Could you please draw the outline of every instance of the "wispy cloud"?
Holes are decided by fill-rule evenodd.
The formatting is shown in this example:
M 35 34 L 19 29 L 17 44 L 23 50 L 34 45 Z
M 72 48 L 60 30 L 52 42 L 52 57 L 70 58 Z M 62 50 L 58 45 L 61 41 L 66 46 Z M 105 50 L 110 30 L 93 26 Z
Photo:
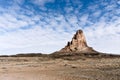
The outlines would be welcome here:
M 0 6 L 0 54 L 12 54 L 16 53 L 35 52 L 41 52 L 48 53 L 53 52 L 60 49 L 61 48 L 71 39 L 76 30 L 81 29 L 85 30 L 84 31 L 89 45 L 102 52 L 119 53 L 119 48 L 120 44 L 119 39 L 120 41 L 120 13 L 119 11 L 120 7 L 119 0 L 111 1 L 108 2 L 103 0 L 99 1 L 91 2 L 84 2 L 77 0 L 73 1 L 69 0 L 63 1 L 61 0 L 57 2 L 56 0 L 32 0 L 28 1 L 22 0 L 10 0 L 13 2 L 4 2 L 5 6 L 4 5 Z
M 50 2 L 54 2 L 54 0 L 33 0 L 35 1 L 31 0 L 34 1 L 32 2 L 41 6 L 45 6 L 43 5 Z

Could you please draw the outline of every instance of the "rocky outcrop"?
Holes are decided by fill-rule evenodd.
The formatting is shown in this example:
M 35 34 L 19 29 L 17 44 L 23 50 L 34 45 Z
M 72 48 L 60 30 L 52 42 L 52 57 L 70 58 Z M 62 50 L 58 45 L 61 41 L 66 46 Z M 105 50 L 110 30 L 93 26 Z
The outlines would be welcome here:
M 82 30 L 78 30 L 74 36 L 73 35 L 72 41 L 68 42 L 66 46 L 59 51 L 57 52 L 97 52 L 91 48 L 93 47 L 89 47 L 87 44 L 84 34 Z

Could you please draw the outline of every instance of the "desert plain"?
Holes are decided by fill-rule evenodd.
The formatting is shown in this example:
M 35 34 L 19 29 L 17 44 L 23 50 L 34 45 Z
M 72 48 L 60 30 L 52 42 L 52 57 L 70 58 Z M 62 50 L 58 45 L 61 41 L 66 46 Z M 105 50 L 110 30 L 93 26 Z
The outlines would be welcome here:
M 87 58 L 83 57 L 78 59 L 72 59 L 55 58 L 37 57 L 0 57 L 0 80 L 120 80 L 120 58 Z

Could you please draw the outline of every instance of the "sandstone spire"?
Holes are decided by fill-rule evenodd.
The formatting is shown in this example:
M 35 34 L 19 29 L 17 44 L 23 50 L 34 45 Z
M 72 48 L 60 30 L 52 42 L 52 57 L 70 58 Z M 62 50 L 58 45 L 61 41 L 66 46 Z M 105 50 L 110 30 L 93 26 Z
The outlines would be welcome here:
M 66 46 L 59 51 L 60 52 L 88 52 L 95 51 L 90 47 L 88 46 L 84 35 L 82 30 L 78 30 L 74 36 L 73 37 L 71 42 L 68 42 Z

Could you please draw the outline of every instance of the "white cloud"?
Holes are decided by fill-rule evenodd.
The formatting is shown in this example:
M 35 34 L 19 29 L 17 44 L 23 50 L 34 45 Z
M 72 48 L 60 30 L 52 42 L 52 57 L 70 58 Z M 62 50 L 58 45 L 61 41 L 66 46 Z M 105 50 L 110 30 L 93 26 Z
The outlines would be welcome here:
M 80 17 L 80 21 L 85 22 L 87 22 L 88 16 L 90 15 L 86 14 Z
M 117 2 L 120 6 L 120 0 L 119 0 Z
M 101 11 L 99 9 L 97 12 L 96 10 L 93 14 L 94 17 L 99 17 L 101 13 Z
M 43 6 L 45 6 L 43 5 L 49 2 L 54 2 L 54 0 L 35 0 L 32 2 L 38 5 Z
M 66 44 L 67 40 L 67 38 L 71 38 L 70 34 L 66 32 L 64 32 L 64 27 L 67 27 L 67 22 L 65 22 L 63 15 L 58 15 L 58 17 L 50 16 L 52 17 L 48 18 L 43 15 L 36 15 L 32 18 L 28 17 L 24 15 L 20 15 L 18 16 L 6 13 L 2 15 L 4 16 L 0 16 L 1 21 L 0 24 L 0 31 L 4 33 L 1 35 L 0 36 L 0 43 L 1 41 L 0 49 L 0 53 L 5 54 L 14 54 L 18 53 L 35 52 L 41 52 L 48 53 L 53 52 L 60 49 L 64 44 Z M 29 26 L 29 24 L 32 28 L 24 30 L 20 29 L 20 28 L 25 26 Z M 10 29 L 15 29 L 15 30 L 11 32 L 7 32 L 4 30 L 12 30 Z M 44 17 L 45 19 L 45 21 L 39 20 Z M 51 28 L 56 28 L 56 31 L 55 31 Z M 55 47 L 57 48 L 51 48 L 51 46 Z M 58 21 L 61 21 L 61 23 L 56 22 Z M 36 25 L 35 22 L 38 21 L 38 22 Z M 46 22 L 48 23 L 50 24 L 46 24 Z M 59 45 L 59 44 L 63 44 L 63 45 Z
M 65 7 L 64 10 L 68 13 L 73 12 L 74 8 L 71 6 L 67 6 L 69 7 Z
M 0 36 L 0 41 L 1 43 L 0 48 L 1 46 L 0 51 L 1 51 L 0 53 L 7 54 L 11 53 L 12 54 L 23 52 L 23 53 L 27 52 L 31 52 L 29 51 L 34 52 L 34 51 L 37 52 L 41 52 L 48 53 L 53 52 L 60 49 L 60 47 L 62 47 L 65 43 L 66 45 L 67 38 L 69 38 L 70 40 L 71 37 L 69 33 L 66 33 L 64 32 L 60 34 L 52 30 L 48 29 L 43 30 L 41 27 L 37 26 L 35 28 L 26 30 L 21 30 L 9 33 L 4 35 L 5 36 Z M 51 48 L 51 47 L 55 47 L 56 48 Z M 61 44 L 63 45 L 58 45 Z M 14 51 L 15 49 L 15 53 Z M 36 50 L 33 50 L 34 49 Z
M 0 16 L 0 28 L 2 28 L 8 30 L 14 29 L 22 27 L 27 26 L 29 25 L 27 21 L 21 20 L 19 20 L 14 16 L 10 14 L 2 14 L 4 15 Z

